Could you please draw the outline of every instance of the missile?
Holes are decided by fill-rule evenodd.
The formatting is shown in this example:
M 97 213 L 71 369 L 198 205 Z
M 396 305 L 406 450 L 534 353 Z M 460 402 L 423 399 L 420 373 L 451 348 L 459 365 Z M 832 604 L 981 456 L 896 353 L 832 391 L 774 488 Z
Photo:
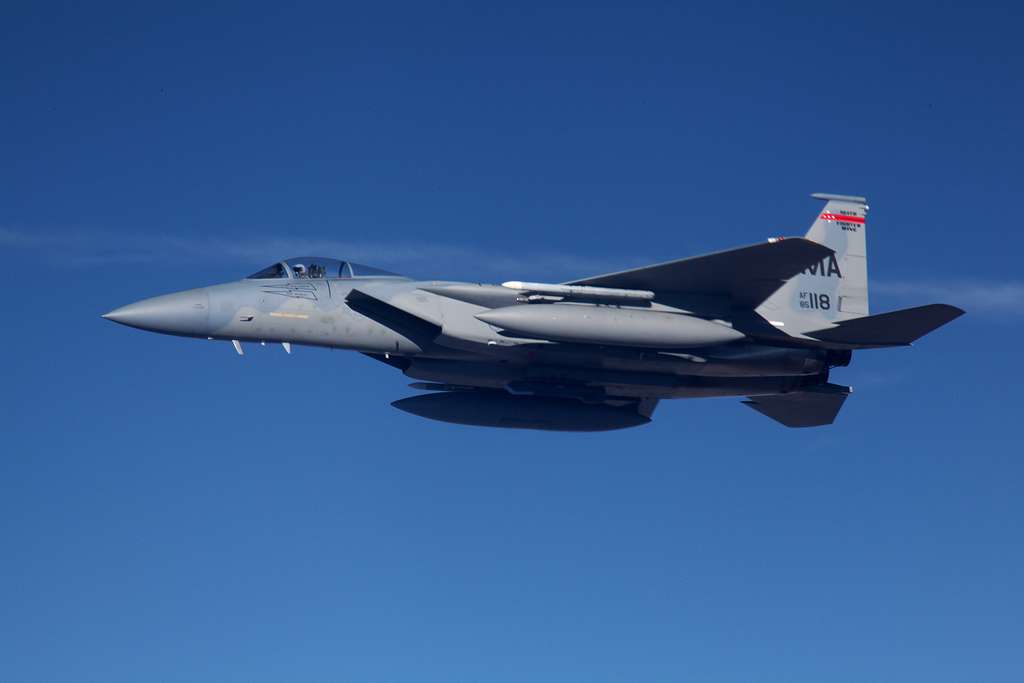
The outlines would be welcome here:
M 683 314 L 595 305 L 554 303 L 550 304 L 526 304 L 495 309 L 477 314 L 476 318 L 514 335 L 547 340 L 577 343 L 650 348 L 685 348 L 722 344 L 743 339 L 745 335 L 727 325 Z
M 655 295 L 654 291 L 610 288 L 592 286 L 564 285 L 515 281 L 502 282 L 502 287 L 522 292 L 526 294 L 542 295 L 567 298 L 602 299 L 609 300 L 646 301 L 654 300 Z

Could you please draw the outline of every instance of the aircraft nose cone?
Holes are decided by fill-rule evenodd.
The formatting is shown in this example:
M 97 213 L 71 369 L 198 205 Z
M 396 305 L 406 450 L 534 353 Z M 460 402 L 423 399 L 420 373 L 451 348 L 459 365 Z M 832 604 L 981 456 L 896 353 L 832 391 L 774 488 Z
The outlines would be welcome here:
M 205 287 L 146 299 L 120 307 L 102 315 L 104 319 L 140 329 L 171 334 L 204 336 L 208 335 L 209 311 L 209 295 Z

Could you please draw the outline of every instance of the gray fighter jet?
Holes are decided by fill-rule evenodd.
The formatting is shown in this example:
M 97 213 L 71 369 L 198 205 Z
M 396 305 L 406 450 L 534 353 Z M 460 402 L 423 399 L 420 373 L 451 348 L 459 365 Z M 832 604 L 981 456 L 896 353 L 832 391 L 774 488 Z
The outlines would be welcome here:
M 293 344 L 356 350 L 403 372 L 422 393 L 393 402 L 394 407 L 419 416 L 459 424 L 566 431 L 603 431 L 646 424 L 660 399 L 734 396 L 747 397 L 744 403 L 789 428 L 832 424 L 852 388 L 828 382 L 831 368 L 849 365 L 853 350 L 907 345 L 964 313 L 956 307 L 938 304 L 869 315 L 865 226 L 868 207 L 864 197 L 813 194 L 826 203 L 804 238 L 775 238 L 759 244 L 556 284 L 512 281 L 500 285 L 413 279 L 347 261 L 316 257 L 291 258 L 272 265 L 242 280 L 146 299 L 111 311 L 102 317 L 143 330 L 231 342 L 238 354 L 243 354 L 242 342 L 279 343 L 291 354 Z

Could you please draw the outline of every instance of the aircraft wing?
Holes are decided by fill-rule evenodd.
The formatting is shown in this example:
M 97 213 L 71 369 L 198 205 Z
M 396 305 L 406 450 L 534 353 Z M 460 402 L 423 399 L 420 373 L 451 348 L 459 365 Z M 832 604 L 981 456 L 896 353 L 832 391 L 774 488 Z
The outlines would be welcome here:
M 832 249 L 804 238 L 785 238 L 734 249 L 576 280 L 565 284 L 648 290 L 659 292 L 682 292 L 690 294 L 730 296 L 737 305 L 755 307 L 778 289 L 785 281 L 834 253 Z
M 821 426 L 833 423 L 848 396 L 852 391 L 850 387 L 830 383 L 798 391 L 783 394 L 751 397 L 743 403 L 772 419 L 786 426 L 795 428 Z

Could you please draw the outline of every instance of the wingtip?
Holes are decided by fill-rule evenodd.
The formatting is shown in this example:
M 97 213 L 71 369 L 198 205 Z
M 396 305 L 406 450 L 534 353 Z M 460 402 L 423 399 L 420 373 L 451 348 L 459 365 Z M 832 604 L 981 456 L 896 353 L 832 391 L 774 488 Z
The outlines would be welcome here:
M 792 248 L 791 245 L 796 244 L 804 246 L 809 246 L 815 250 L 820 252 L 825 255 L 836 253 L 834 249 L 825 245 L 810 239 L 805 236 L 778 236 L 768 238 L 767 242 L 770 244 L 780 244 L 787 245 L 788 248 Z
M 937 303 L 924 306 L 920 308 L 931 308 L 932 310 L 941 311 L 946 319 L 945 323 L 947 323 L 966 314 L 965 310 L 957 306 L 943 303 Z
M 816 241 L 803 236 L 786 238 L 787 241 L 794 242 L 798 242 L 812 249 L 815 253 L 825 257 L 836 253 L 835 249 Z

